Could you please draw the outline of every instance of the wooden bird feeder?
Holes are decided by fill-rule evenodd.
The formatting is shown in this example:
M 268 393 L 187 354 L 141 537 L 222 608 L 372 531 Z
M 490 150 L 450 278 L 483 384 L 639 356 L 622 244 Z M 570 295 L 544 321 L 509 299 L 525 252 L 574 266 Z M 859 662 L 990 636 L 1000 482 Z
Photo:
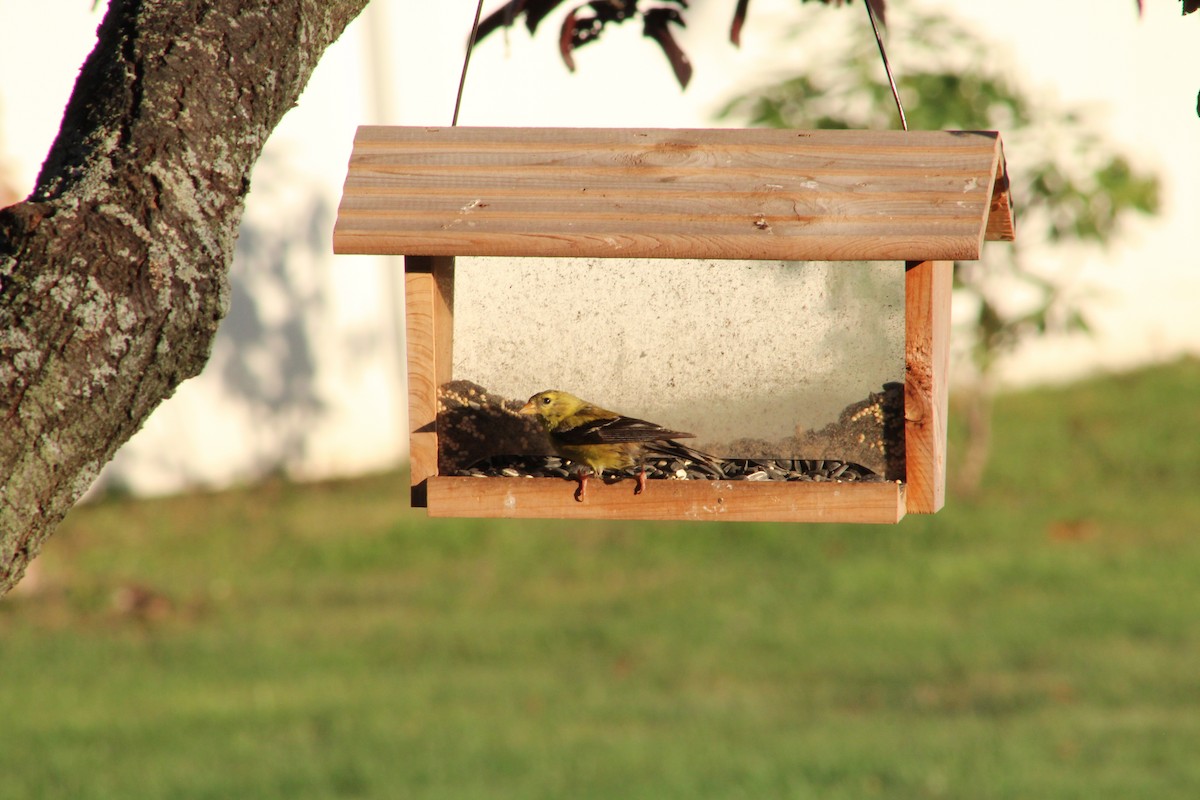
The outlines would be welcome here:
M 335 253 L 404 255 L 413 502 L 435 516 L 896 522 L 908 512 L 932 513 L 944 505 L 952 262 L 979 259 L 983 240 L 1013 240 L 1013 217 L 1001 140 L 996 132 L 962 132 L 364 127 L 357 132 L 334 233 Z M 471 477 L 439 472 L 439 437 L 447 434 L 445 418 L 439 421 L 439 388 L 462 376 L 452 375 L 455 257 L 534 257 L 541 260 L 638 258 L 773 261 L 903 262 L 903 390 L 901 474 L 872 482 L 707 480 L 651 480 L 646 492 L 635 496 L 630 481 L 590 482 L 586 501 L 576 502 L 573 484 L 561 478 Z M 528 297 L 531 305 L 553 302 L 551 298 L 544 288 Z M 543 389 L 572 387 L 532 383 L 518 400 Z M 654 418 L 642 410 L 603 402 L 631 415 Z

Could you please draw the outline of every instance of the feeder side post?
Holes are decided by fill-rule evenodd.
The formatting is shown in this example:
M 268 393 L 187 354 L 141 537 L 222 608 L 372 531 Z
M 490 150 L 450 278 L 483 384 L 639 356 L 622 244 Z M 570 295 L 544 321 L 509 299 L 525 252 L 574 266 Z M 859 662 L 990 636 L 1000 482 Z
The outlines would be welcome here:
M 946 477 L 950 320 L 953 261 L 916 261 L 906 263 L 905 424 L 906 459 L 906 511 L 913 513 L 934 513 L 944 505 Z
M 446 256 L 405 256 L 406 329 L 408 376 L 410 443 L 411 502 L 414 507 L 427 507 L 427 479 L 438 474 L 438 449 L 437 426 L 438 388 L 452 378 L 453 285 L 455 258 Z

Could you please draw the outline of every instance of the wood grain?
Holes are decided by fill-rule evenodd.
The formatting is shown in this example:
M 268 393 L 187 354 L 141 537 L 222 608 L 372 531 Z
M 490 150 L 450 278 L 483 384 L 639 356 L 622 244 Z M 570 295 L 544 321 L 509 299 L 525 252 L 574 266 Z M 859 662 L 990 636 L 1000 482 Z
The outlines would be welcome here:
M 438 473 L 437 407 L 438 387 L 451 379 L 452 359 L 453 289 L 454 258 L 410 256 L 405 259 L 406 323 L 410 437 L 410 466 L 412 490 L 412 506 L 419 507 L 427 505 L 426 480 Z
M 605 484 L 595 480 L 589 481 L 587 498 L 582 502 L 574 500 L 575 482 L 567 479 L 523 478 L 434 477 L 428 480 L 429 512 L 431 516 L 594 519 L 895 523 L 905 515 L 904 486 L 897 483 L 827 483 L 651 480 L 641 495 L 633 494 L 633 480 Z
M 1011 234 L 1011 214 L 1000 137 L 994 132 L 957 132 L 488 128 L 364 127 L 358 130 L 334 234 L 335 252 L 422 255 L 492 255 L 773 259 L 790 260 L 977 259 L 985 234 L 998 239 Z
M 999 241 L 1015 241 L 1015 220 L 1011 192 L 1011 187 L 1002 143 L 998 141 L 997 146 L 994 184 L 991 190 L 991 200 L 985 232 L 985 239 Z
M 909 262 L 906 271 L 906 340 L 905 425 L 907 511 L 914 513 L 934 513 L 944 505 L 946 476 L 950 320 L 953 264 L 948 261 Z

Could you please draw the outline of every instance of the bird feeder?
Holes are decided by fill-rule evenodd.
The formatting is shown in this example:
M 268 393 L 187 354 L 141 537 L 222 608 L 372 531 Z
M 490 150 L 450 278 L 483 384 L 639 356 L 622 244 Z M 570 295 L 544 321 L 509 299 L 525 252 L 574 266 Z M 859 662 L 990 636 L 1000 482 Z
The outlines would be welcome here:
M 357 132 L 334 233 L 335 253 L 404 255 L 413 504 L 437 516 L 896 522 L 907 513 L 932 513 L 944 505 L 950 313 L 953 261 L 979 259 L 983 240 L 1013 240 L 1013 218 L 1001 138 L 996 132 L 963 132 L 367 127 Z M 674 267 L 689 279 L 701 273 L 718 283 L 700 291 L 706 303 L 723 307 L 731 286 L 761 283 L 750 307 L 791 299 L 791 288 L 815 264 L 825 269 L 822 287 L 868 270 L 895 276 L 898 329 L 892 406 L 879 412 L 886 389 L 846 419 L 873 413 L 894 435 L 868 480 L 843 480 L 830 473 L 803 480 L 787 470 L 806 459 L 837 458 L 828 453 L 785 452 L 784 479 L 754 480 L 784 461 L 766 461 L 742 438 L 742 479 L 652 480 L 640 495 L 629 481 L 591 482 L 584 503 L 562 477 L 528 477 L 513 469 L 482 478 L 449 461 L 446 449 L 472 411 L 488 412 L 498 431 L 471 432 L 483 441 L 513 441 L 514 406 L 542 389 L 564 389 L 615 410 L 701 435 L 704 422 L 683 427 L 639 405 L 561 384 L 560 361 L 576 360 L 576 376 L 604 367 L 619 375 L 682 346 L 683 335 L 640 341 L 641 322 L 619 336 L 620 347 L 590 341 L 640 308 L 654 318 L 685 318 L 698 329 L 721 328 L 723 312 L 699 314 L 686 292 L 643 293 L 637 286 Z M 703 344 L 697 353 L 656 363 L 641 389 L 658 399 L 688 395 L 674 365 L 724 356 L 712 395 L 752 396 L 757 386 L 780 383 L 751 369 L 760 360 L 779 357 L 794 340 L 823 356 L 838 348 L 819 335 L 789 336 L 811 313 L 808 303 L 781 314 L 752 346 Z M 469 349 L 456 319 L 456 297 L 507 298 L 483 314 L 489 329 L 550 329 L 537 346 L 500 338 Z M 454 357 L 470 349 L 481 369 L 494 362 L 501 382 L 520 364 L 533 370 L 502 409 L 482 409 L 476 374 L 459 374 Z M 779 385 L 806 386 L 814 380 L 798 363 Z M 471 396 L 451 408 L 446 397 L 455 387 Z M 769 416 L 743 403 L 740 420 Z M 872 294 L 858 304 L 883 303 Z

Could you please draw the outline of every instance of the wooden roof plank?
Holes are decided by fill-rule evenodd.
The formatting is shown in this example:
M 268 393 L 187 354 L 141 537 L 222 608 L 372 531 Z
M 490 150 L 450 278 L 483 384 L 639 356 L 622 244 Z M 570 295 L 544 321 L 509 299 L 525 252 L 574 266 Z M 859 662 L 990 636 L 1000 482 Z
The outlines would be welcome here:
M 991 132 L 945 132 L 614 129 L 395 128 L 359 128 L 333 239 L 336 252 L 424 255 L 502 255 L 823 259 L 976 259 L 984 238 L 1012 238 L 1011 207 L 999 135 Z

